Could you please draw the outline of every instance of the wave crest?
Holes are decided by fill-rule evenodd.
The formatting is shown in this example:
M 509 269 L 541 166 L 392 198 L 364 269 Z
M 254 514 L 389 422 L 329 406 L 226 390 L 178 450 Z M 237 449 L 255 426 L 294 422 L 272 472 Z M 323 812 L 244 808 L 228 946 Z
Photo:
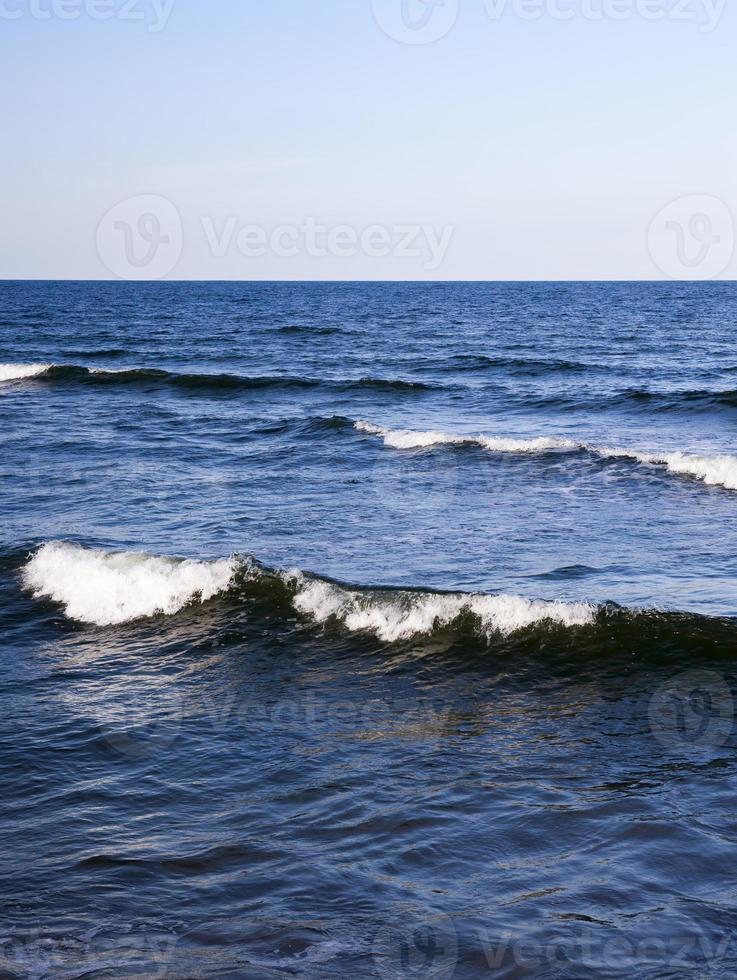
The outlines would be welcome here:
M 98 626 L 110 626 L 160 614 L 172 615 L 196 600 L 203 602 L 228 589 L 232 582 L 237 568 L 237 560 L 231 559 L 209 562 L 173 559 L 132 552 L 107 552 L 62 542 L 52 542 L 41 546 L 23 570 L 23 584 L 37 598 L 47 598 L 61 604 L 70 619 Z
M 541 437 L 526 439 L 484 436 L 461 435 L 438 431 L 392 430 L 364 421 L 357 421 L 354 426 L 358 431 L 381 436 L 386 446 L 399 449 L 423 448 L 438 445 L 476 445 L 493 452 L 524 453 L 533 453 L 554 450 L 575 450 L 580 448 L 579 444 L 567 439 Z
M 709 486 L 719 486 L 731 490 L 737 490 L 737 457 L 726 454 L 707 456 L 677 452 L 662 454 L 642 453 L 627 449 L 586 447 L 592 452 L 606 458 L 626 458 L 634 460 L 645 465 L 663 467 L 672 474 L 694 477 Z
M 37 597 L 61 603 L 68 618 L 95 626 L 111 626 L 162 614 L 173 615 L 192 602 L 203 602 L 230 590 L 247 597 L 268 595 L 280 601 L 286 600 L 295 611 L 317 625 L 333 623 L 350 632 L 371 634 L 388 643 L 420 637 L 466 623 L 474 633 L 489 638 L 494 634 L 506 635 L 537 625 L 583 626 L 594 622 L 598 608 L 589 604 L 529 599 L 517 596 L 362 588 L 352 588 L 296 570 L 283 572 L 266 569 L 253 559 L 236 557 L 208 562 L 154 556 L 138 552 L 111 552 L 63 542 L 42 544 L 23 569 L 23 585 Z
M 729 455 L 706 456 L 688 455 L 678 452 L 653 460 L 657 464 L 664 465 L 671 473 L 693 476 L 711 486 L 720 486 L 732 490 L 737 490 L 737 457 Z
M 319 623 L 335 621 L 351 632 L 370 633 L 387 643 L 411 639 L 449 628 L 465 619 L 471 620 L 474 631 L 489 638 L 494 634 L 507 635 L 529 627 L 546 623 L 568 626 L 581 626 L 593 623 L 597 613 L 596 607 L 583 603 L 552 602 L 507 595 L 453 594 L 402 591 L 390 592 L 350 590 L 333 583 L 305 577 L 301 572 L 289 573 L 288 579 L 295 588 L 293 603 L 296 609 Z

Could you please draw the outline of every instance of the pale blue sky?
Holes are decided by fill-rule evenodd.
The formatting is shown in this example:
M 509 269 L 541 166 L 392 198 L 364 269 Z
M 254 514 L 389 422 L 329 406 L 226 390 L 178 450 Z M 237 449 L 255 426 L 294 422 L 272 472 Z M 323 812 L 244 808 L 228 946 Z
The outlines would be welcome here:
M 94 20 L 80 0 L 76 19 L 36 19 L 27 0 L 1 0 L 2 11 L 21 11 L 17 19 L 0 18 L 0 81 L 3 97 L 3 151 L 0 160 L 0 277 L 107 278 L 121 271 L 96 232 L 103 217 L 117 203 L 143 194 L 168 199 L 181 216 L 182 237 L 169 278 L 451 279 L 654 278 L 662 276 L 647 244 L 652 218 L 673 199 L 709 194 L 737 215 L 737 131 L 733 122 L 736 75 L 737 10 L 727 7 L 714 30 L 703 32 L 707 9 L 697 0 L 688 7 L 700 20 L 645 20 L 636 0 L 626 21 L 586 19 L 579 1 L 566 0 L 577 16 L 563 23 L 544 9 L 538 21 L 522 20 L 511 8 L 500 22 L 489 17 L 483 0 L 461 0 L 454 28 L 434 43 L 406 45 L 387 36 L 377 23 L 370 0 L 175 0 L 163 30 L 150 31 L 158 16 L 152 3 L 135 0 L 146 20 Z M 315 254 L 299 230 L 310 217 L 327 229 L 348 225 L 358 240 L 352 254 Z M 429 254 L 421 231 L 414 237 L 422 256 L 394 254 L 403 225 L 450 233 L 441 253 Z M 377 257 L 359 244 L 366 226 L 386 228 L 393 253 Z M 236 231 L 252 224 L 264 229 L 263 254 L 242 253 Z M 289 228 L 290 255 L 275 254 L 270 238 L 277 225 Z M 730 251 L 708 273 L 733 278 L 737 264 Z M 402 0 L 376 0 L 379 19 L 395 17 Z M 723 248 L 730 233 L 721 211 L 713 220 Z M 230 216 L 233 236 L 219 239 Z M 108 0 L 118 15 L 124 0 Z M 101 234 L 118 235 L 113 222 Z M 34 0 L 45 10 L 53 0 Z M 662 0 L 671 10 L 681 0 Z

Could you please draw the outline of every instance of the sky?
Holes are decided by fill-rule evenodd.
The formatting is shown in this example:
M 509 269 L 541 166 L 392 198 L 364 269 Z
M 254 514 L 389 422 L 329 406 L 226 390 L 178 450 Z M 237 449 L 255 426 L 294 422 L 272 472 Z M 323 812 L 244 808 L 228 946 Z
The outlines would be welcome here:
M 217 0 L 0 0 L 0 77 L 3 147 L 0 157 L 0 278 L 85 279 L 597 279 L 736 278 L 735 221 L 737 214 L 737 128 L 734 123 L 737 9 L 718 0 Z

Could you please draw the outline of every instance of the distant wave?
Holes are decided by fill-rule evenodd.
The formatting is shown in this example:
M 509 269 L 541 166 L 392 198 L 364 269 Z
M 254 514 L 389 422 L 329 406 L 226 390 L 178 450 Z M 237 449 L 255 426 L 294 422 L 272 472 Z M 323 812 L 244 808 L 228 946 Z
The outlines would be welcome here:
M 527 407 L 531 408 L 573 411 L 608 411 L 628 404 L 634 407 L 661 413 L 685 411 L 685 410 L 704 411 L 737 407 L 737 390 L 730 389 L 722 390 L 697 389 L 661 391 L 644 388 L 627 388 L 620 390 L 614 390 L 601 395 L 594 391 L 579 391 L 573 394 L 562 392 L 558 394 L 533 395 L 525 399 Z
M 432 362 L 432 370 L 452 376 L 445 382 L 402 377 L 319 378 L 302 375 L 244 375 L 232 373 L 180 372 L 157 368 L 127 368 L 91 367 L 73 364 L 35 363 L 28 364 L 0 363 L 0 383 L 28 381 L 98 385 L 159 386 L 214 394 L 272 388 L 348 391 L 364 389 L 396 393 L 418 393 L 436 391 L 466 391 L 470 387 L 461 380 L 451 379 L 454 373 L 461 375 L 468 369 L 496 366 L 508 368 L 513 375 L 522 372 L 543 375 L 550 372 L 600 370 L 597 366 L 568 361 L 538 361 L 521 358 L 494 358 L 481 355 L 454 355 L 444 361 Z M 527 408 L 585 411 L 609 410 L 628 403 L 658 412 L 692 409 L 706 410 L 737 406 L 737 390 L 694 390 L 663 392 L 637 388 L 612 391 L 600 396 L 594 391 L 581 390 L 571 394 L 539 395 L 514 390 L 510 380 L 510 387 L 494 385 L 489 389 L 512 400 L 523 400 Z M 102 357 L 120 355 L 116 349 L 96 355 Z M 483 390 L 483 384 L 471 386 L 476 390 Z
M 291 416 L 286 418 L 265 420 L 254 428 L 254 432 L 259 435 L 271 436 L 286 433 L 292 433 L 298 436 L 305 434 L 319 434 L 353 429 L 355 420 L 342 416 Z
M 322 335 L 331 335 L 344 332 L 341 327 L 327 326 L 317 327 L 305 324 L 287 324 L 278 328 L 278 332 L 292 334 L 303 334 L 307 336 Z
M 358 431 L 382 437 L 385 445 L 397 449 L 411 449 L 445 445 L 473 445 L 494 453 L 522 453 L 529 454 L 556 451 L 582 452 L 606 459 L 626 458 L 648 466 L 663 467 L 672 474 L 691 476 L 711 486 L 719 486 L 731 490 L 737 490 L 737 456 L 724 454 L 707 456 L 677 452 L 661 454 L 646 453 L 624 448 L 594 446 L 569 440 L 543 437 L 530 439 L 505 438 L 485 436 L 461 435 L 439 431 L 393 430 L 363 421 L 357 421 L 354 426 Z
M 68 356 L 83 358 L 93 357 L 98 358 L 117 358 L 125 355 L 128 352 L 123 348 L 104 348 L 100 349 L 92 349 L 72 351 L 68 351 Z
M 449 356 L 440 363 L 432 362 L 436 369 L 452 371 L 484 371 L 498 369 L 506 370 L 518 375 L 536 376 L 551 373 L 582 373 L 602 370 L 597 365 L 557 358 L 527 358 L 519 356 L 495 356 L 480 354 L 458 354 Z
M 389 643 L 451 629 L 465 621 L 479 636 L 506 635 L 534 626 L 549 624 L 568 627 L 592 624 L 598 610 L 589 604 L 536 600 L 517 596 L 461 593 L 449 594 L 422 591 L 352 588 L 296 570 L 272 571 L 250 558 L 235 557 L 207 562 L 155 556 L 143 553 L 106 551 L 64 542 L 42 544 L 22 569 L 24 587 L 37 597 L 60 603 L 69 619 L 96 626 L 113 626 L 152 616 L 175 614 L 191 603 L 200 603 L 226 592 L 271 591 L 274 601 L 288 601 L 293 609 L 315 624 L 333 623 L 350 632 L 370 634 Z
M 689 406 L 706 408 L 719 406 L 730 407 L 737 407 L 737 390 L 730 389 L 724 390 L 694 389 L 666 392 L 647 389 L 628 389 L 622 395 L 626 399 L 651 405 L 662 410 L 676 410 Z
M 81 383 L 95 385 L 148 385 L 157 384 L 182 389 L 213 391 L 212 393 L 269 388 L 324 388 L 338 390 L 349 390 L 363 388 L 390 391 L 429 391 L 440 386 L 418 380 L 369 376 L 353 379 L 321 379 L 298 375 L 250 376 L 225 373 L 181 373 L 155 368 L 103 368 L 72 365 L 40 364 L 0 364 L 0 382 L 6 381 L 37 380 L 49 382 Z

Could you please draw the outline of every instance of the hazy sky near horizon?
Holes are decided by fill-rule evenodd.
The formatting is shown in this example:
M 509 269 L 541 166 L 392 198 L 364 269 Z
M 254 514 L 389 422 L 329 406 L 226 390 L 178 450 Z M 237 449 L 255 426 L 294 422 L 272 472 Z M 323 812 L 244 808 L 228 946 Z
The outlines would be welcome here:
M 737 133 L 733 118 L 737 10 L 714 0 L 448 0 L 437 8 L 421 0 L 225 0 L 0 0 L 0 82 L 5 98 L 0 180 L 0 278 L 72 278 L 155 277 L 221 279 L 600 279 L 735 276 L 733 215 L 737 215 Z

